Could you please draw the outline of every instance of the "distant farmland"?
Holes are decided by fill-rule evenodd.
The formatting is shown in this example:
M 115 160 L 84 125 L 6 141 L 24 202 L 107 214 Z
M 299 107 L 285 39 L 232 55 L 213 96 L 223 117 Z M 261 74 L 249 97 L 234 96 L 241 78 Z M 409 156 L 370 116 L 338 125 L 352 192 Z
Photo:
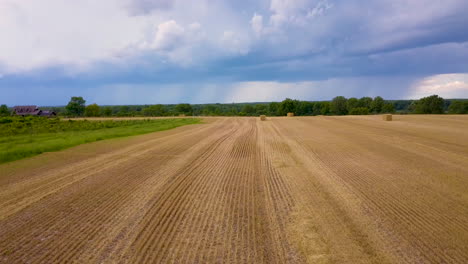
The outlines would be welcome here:
M 203 123 L 127 138 L 112 139 L 78 146 L 58 152 L 49 152 L 30 158 L 0 165 L 0 263 L 332 263 L 468 263 L 468 116 L 438 115 L 397 115 L 389 122 L 382 121 L 381 116 L 362 116 L 270 117 L 265 121 L 252 117 L 230 117 L 206 118 Z

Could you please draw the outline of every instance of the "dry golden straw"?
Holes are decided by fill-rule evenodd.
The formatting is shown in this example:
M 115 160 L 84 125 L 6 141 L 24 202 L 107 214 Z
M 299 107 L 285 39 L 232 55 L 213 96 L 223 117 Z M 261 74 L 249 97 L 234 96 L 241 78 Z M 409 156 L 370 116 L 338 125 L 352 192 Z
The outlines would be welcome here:
M 382 116 L 384 121 L 392 121 L 392 115 L 390 114 L 386 114 Z

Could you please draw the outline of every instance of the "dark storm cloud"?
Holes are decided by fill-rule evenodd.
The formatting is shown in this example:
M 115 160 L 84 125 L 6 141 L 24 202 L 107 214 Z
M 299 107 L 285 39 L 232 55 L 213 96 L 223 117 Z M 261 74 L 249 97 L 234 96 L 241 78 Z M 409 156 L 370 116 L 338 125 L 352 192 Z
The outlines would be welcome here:
M 87 70 L 74 71 L 74 65 L 46 63 L 44 67 L 21 72 L 5 73 L 0 78 L 0 89 L 6 91 L 12 87 L 26 91 L 42 87 L 59 90 L 56 94 L 75 94 L 85 90 L 91 95 L 93 90 L 100 94 L 100 88 L 109 91 L 110 87 L 119 87 L 120 91 L 130 89 L 133 85 L 141 91 L 162 93 L 166 89 L 183 89 L 184 101 L 196 97 L 202 87 L 219 87 L 220 93 L 212 92 L 214 100 L 224 101 L 223 95 L 236 88 L 236 83 L 261 82 L 293 83 L 298 82 L 313 85 L 314 97 L 329 96 L 324 90 L 350 95 L 379 94 L 395 98 L 405 96 L 414 83 L 429 76 L 453 73 L 468 73 L 468 17 L 465 13 L 468 8 L 468 2 L 457 0 L 438 1 L 422 0 L 405 1 L 400 0 L 362 1 L 353 0 L 283 1 L 279 0 L 245 1 L 221 1 L 201 0 L 193 2 L 162 0 L 126 0 L 127 11 L 139 18 L 162 19 L 158 24 L 146 26 L 142 31 L 145 38 L 131 42 L 118 59 L 100 59 L 92 62 Z M 0 58 L 0 65 L 8 65 L 8 61 Z M 138 103 L 137 95 L 131 99 Z

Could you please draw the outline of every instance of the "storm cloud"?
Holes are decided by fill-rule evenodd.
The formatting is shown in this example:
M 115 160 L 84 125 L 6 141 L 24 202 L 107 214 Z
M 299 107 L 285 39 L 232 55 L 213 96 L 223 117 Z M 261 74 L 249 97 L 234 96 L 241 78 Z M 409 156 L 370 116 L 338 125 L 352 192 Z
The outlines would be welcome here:
M 2 102 L 10 105 L 26 103 L 49 104 L 64 104 L 70 95 L 84 95 L 91 101 L 104 104 L 217 102 L 279 100 L 288 93 L 299 99 L 316 100 L 329 99 L 335 95 L 358 96 L 371 96 L 380 95 L 390 99 L 408 98 L 434 93 L 444 96 L 468 97 L 466 88 L 468 69 L 468 18 L 463 11 L 468 9 L 468 2 L 459 0 L 438 1 L 422 0 L 409 1 L 397 0 L 366 1 L 320 0 L 223 1 L 133 0 L 71 1 L 63 0 L 25 1 L 3 0 L 0 4 L 0 89 L 3 93 Z M 38 90 L 49 90 L 55 95 L 49 97 Z

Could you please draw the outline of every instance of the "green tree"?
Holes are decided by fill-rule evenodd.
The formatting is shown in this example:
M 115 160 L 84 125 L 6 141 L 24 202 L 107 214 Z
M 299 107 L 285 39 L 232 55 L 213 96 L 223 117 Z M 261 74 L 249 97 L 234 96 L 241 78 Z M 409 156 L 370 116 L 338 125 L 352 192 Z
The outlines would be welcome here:
M 306 101 L 299 101 L 298 105 L 297 106 L 297 115 L 313 115 L 313 113 L 314 103 Z
M 348 112 L 355 108 L 359 107 L 359 100 L 356 98 L 352 97 L 347 100 L 347 108 Z
M 289 98 L 284 99 L 279 105 L 279 114 L 281 115 L 285 115 L 290 112 L 295 113 L 297 113 L 297 108 L 298 102 L 297 100 L 293 100 Z
M 274 116 L 278 116 L 279 114 L 279 103 L 275 102 L 271 102 L 268 106 L 268 111 L 269 115 Z
M 369 113 L 369 109 L 365 107 L 358 107 L 351 109 L 352 110 L 348 113 L 351 115 L 368 115 Z
M 321 103 L 320 114 L 322 115 L 326 115 L 330 114 L 331 104 L 330 102 L 323 102 Z
M 71 99 L 67 106 L 66 105 L 67 114 L 73 116 L 81 116 L 84 114 L 85 110 L 85 105 L 86 101 L 81 97 L 71 97 Z
M 219 107 L 216 105 L 205 105 L 202 111 L 202 114 L 208 116 L 216 115 L 219 111 Z
M 266 115 L 268 111 L 267 109 L 267 105 L 263 104 L 257 104 L 255 107 L 255 111 L 256 115 Z
M 102 112 L 104 116 L 112 116 L 112 114 L 113 112 L 111 107 L 105 107 Z
M 311 114 L 316 115 L 321 115 L 322 102 L 315 102 L 313 108 L 313 113 Z
M 8 109 L 7 105 L 3 104 L 0 107 L 0 116 L 6 116 L 10 115 L 9 109 Z
M 117 108 L 119 109 L 117 113 L 117 116 L 121 117 L 126 116 L 130 116 L 130 107 L 128 105 L 124 105 Z
M 382 107 L 381 113 L 394 113 L 395 111 L 395 109 L 394 104 L 390 103 L 385 103 Z
M 215 116 L 219 116 L 223 115 L 222 106 L 221 108 L 220 104 L 216 104 L 214 107 L 214 114 Z
M 391 102 L 394 106 L 395 110 L 401 112 L 406 112 L 410 111 L 410 107 L 413 103 L 413 101 L 411 100 L 396 100 Z
M 193 113 L 193 109 L 191 105 L 186 103 L 184 103 L 176 105 L 175 110 L 178 114 L 192 115 Z
M 85 116 L 92 117 L 96 117 L 100 115 L 100 107 L 96 104 L 92 104 L 85 107 Z
M 365 107 L 369 109 L 369 110 L 371 109 L 371 105 L 373 100 L 371 97 L 363 97 L 359 99 L 359 107 Z
M 453 101 L 450 105 L 448 109 L 448 112 L 451 114 L 468 114 L 468 101 Z
M 243 106 L 241 112 L 242 113 L 245 115 L 246 115 L 250 116 L 255 114 L 255 109 L 251 104 L 247 104 Z
M 142 110 L 143 114 L 143 115 L 148 116 L 165 116 L 166 114 L 166 112 L 163 105 L 159 104 L 155 105 L 152 105 L 147 107 Z
M 376 97 L 375 97 L 370 106 L 370 108 L 369 110 L 374 113 L 381 113 L 382 111 L 383 105 L 384 107 L 385 102 L 383 98 L 379 96 L 378 96 Z
M 239 115 L 239 112 L 237 108 L 238 107 L 232 106 L 229 108 L 228 115 L 232 116 L 236 116 Z
M 334 97 L 330 105 L 330 110 L 332 114 L 339 115 L 346 115 L 347 113 L 347 100 L 345 97 L 341 96 Z
M 437 95 L 434 95 L 426 97 L 420 99 L 420 100 L 414 102 L 413 109 L 415 113 L 420 114 L 441 114 L 443 113 L 444 105 L 444 99 L 440 97 Z

